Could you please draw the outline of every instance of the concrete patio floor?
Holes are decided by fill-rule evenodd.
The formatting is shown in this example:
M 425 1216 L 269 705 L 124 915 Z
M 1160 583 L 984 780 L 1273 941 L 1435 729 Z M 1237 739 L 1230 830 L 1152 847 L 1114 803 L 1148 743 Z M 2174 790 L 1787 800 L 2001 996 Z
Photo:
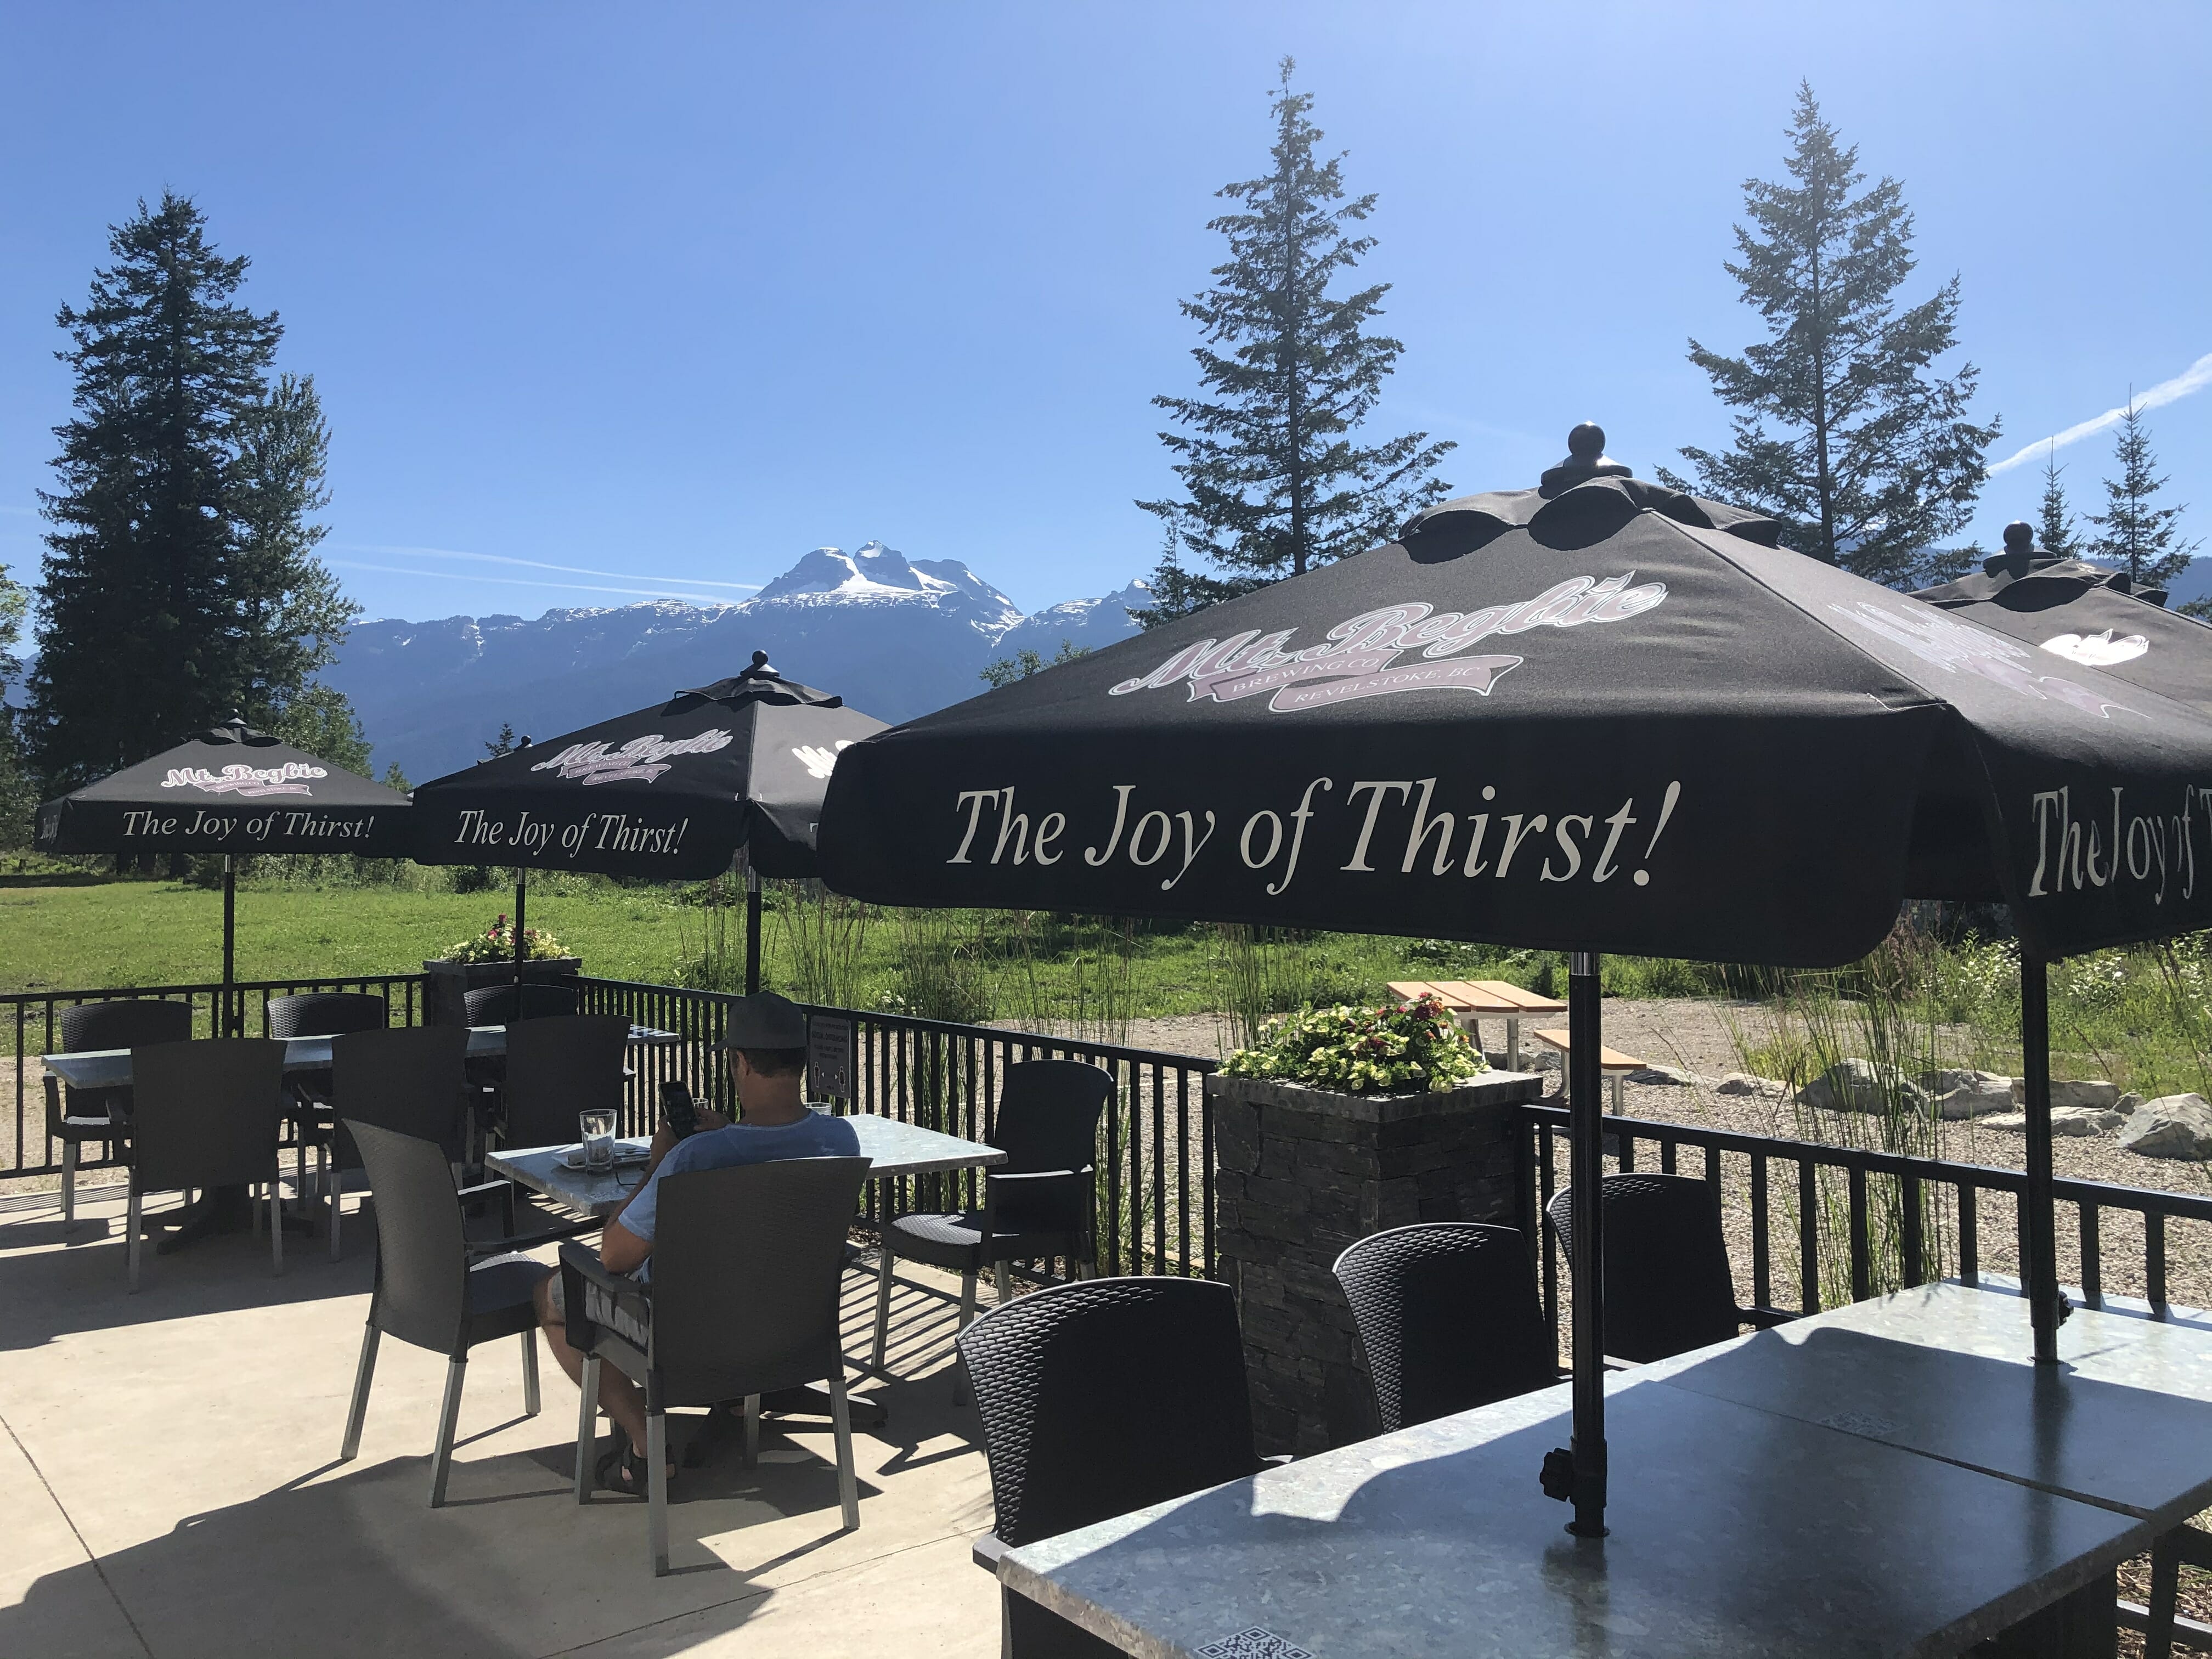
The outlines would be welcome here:
M 347 1216 L 345 1261 L 332 1264 L 322 1240 L 289 1237 L 286 1274 L 269 1275 L 265 1240 L 227 1236 L 146 1263 L 140 1294 L 125 1294 L 119 1197 L 94 1197 L 65 1235 L 54 1202 L 26 1198 L 39 1207 L 0 1212 L 0 1656 L 189 1659 L 246 1655 L 593 1656 L 939 1656 L 991 1659 L 999 1645 L 995 1585 L 969 1560 L 969 1540 L 991 1525 L 990 1491 L 972 1410 L 954 1406 L 953 1308 L 918 1291 L 896 1301 L 891 1382 L 854 1379 L 890 1407 L 884 1427 L 855 1433 L 862 1524 L 841 1532 L 829 1428 L 766 1426 L 758 1467 L 745 1468 L 734 1430 L 672 1487 L 671 1576 L 650 1576 L 642 1504 L 610 1496 L 580 1508 L 569 1493 L 576 1397 L 541 1347 L 544 1412 L 524 1417 L 518 1343 L 486 1344 L 472 1356 L 447 1506 L 427 1508 L 428 1465 L 446 1362 L 427 1351 L 384 1341 L 359 1459 L 336 1459 L 373 1274 L 374 1224 Z M 872 1311 L 872 1277 L 847 1277 L 846 1352 L 864 1353 Z

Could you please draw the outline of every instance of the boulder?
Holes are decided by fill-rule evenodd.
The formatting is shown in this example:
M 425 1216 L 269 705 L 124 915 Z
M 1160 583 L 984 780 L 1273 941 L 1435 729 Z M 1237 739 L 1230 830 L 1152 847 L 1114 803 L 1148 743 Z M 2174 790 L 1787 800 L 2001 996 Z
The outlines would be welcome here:
M 1894 1069 L 1855 1056 L 1839 1060 L 1798 1091 L 1798 1103 L 1812 1109 L 1887 1114 L 1893 1109 L 1917 1114 L 1926 1114 L 1931 1103 L 1927 1091 Z
M 2053 1081 L 2051 1085 L 2052 1109 L 2088 1108 L 2099 1110 L 2115 1109 L 2123 1092 L 2116 1084 L 2103 1080 Z M 2025 1108 L 2025 1079 L 2014 1079 L 2011 1086 L 2011 1101 L 2015 1109 Z
M 2212 1158 L 2212 1106 L 2198 1093 L 2185 1093 L 2145 1101 L 2124 1119 L 2125 1126 L 2119 1136 L 2120 1145 L 2136 1153 L 2148 1157 L 2202 1160 Z
M 1785 1098 L 1790 1092 L 1788 1085 L 1781 1081 L 1739 1072 L 1727 1074 L 1715 1085 L 1714 1093 L 1723 1096 L 1753 1096 L 1773 1099 Z
M 1919 1084 L 1935 1100 L 1938 1115 L 1944 1119 L 1957 1120 L 2013 1111 L 2013 1079 L 1971 1068 L 1944 1068 L 1922 1075 Z
M 2103 1110 L 2088 1107 L 2054 1108 L 2051 1116 L 2053 1137 L 2082 1137 L 2112 1133 L 2131 1120 L 2115 1110 Z M 1984 1127 L 2025 1134 L 2027 1121 L 2026 1112 L 2012 1112 L 1983 1117 L 1980 1121 Z

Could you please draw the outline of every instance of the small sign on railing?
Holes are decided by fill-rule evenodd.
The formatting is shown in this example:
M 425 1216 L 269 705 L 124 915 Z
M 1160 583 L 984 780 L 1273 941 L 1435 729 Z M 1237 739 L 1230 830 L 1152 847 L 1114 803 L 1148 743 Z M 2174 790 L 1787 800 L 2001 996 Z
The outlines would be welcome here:
M 808 1094 L 817 1100 L 855 1098 L 853 1083 L 854 1023 L 848 1018 L 817 1013 L 808 1016 Z

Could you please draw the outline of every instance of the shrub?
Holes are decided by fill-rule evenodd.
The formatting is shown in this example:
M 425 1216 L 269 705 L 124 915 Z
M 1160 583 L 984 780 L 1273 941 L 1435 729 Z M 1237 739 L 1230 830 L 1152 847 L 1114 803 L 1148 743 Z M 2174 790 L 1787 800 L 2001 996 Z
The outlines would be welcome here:
M 1353 1094 L 1448 1091 L 1457 1082 L 1488 1068 L 1438 1000 L 1425 996 L 1413 1002 L 1358 1008 L 1344 1004 L 1299 1012 L 1267 1023 L 1260 1045 L 1237 1050 L 1223 1064 L 1227 1075 L 1276 1079 Z

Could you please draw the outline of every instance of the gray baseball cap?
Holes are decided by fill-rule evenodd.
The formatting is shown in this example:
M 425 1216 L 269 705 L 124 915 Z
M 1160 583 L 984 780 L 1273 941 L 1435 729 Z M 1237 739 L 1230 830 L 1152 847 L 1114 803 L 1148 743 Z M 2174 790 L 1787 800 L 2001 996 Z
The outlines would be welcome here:
M 808 1042 L 805 1014 L 787 998 L 774 993 L 763 992 L 735 1000 L 728 1006 L 726 1036 L 716 1048 L 786 1049 L 805 1048 Z

